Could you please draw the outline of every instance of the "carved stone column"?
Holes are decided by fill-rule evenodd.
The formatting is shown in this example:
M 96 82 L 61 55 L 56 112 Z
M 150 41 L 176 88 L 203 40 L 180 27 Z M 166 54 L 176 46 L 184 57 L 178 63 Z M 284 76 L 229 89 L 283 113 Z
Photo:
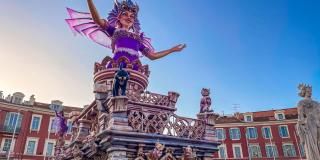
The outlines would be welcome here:
M 97 107 L 98 110 L 102 112 L 106 112 L 107 109 L 106 108 L 104 105 L 104 103 L 107 99 L 109 95 L 108 94 L 109 90 L 110 92 L 110 86 L 108 86 L 108 85 L 104 83 L 100 83 L 96 82 L 94 85 L 94 90 L 95 96 Z
M 169 102 L 170 102 L 169 106 L 171 107 L 175 107 L 176 103 L 177 102 L 180 95 L 178 94 L 180 93 L 174 92 L 168 92 Z
M 205 140 L 212 141 L 216 141 L 215 134 L 215 128 L 214 130 L 215 121 L 218 117 L 219 115 L 213 112 L 203 112 L 205 113 L 200 113 L 197 115 L 198 119 L 201 119 L 206 121 L 206 126 L 205 133 L 203 139 Z
M 110 115 L 107 113 L 100 113 L 98 120 L 99 122 L 99 132 L 101 132 L 105 130 L 106 128 L 107 130 L 108 124 L 105 124 L 109 122 Z
M 113 97 L 108 101 L 107 106 L 109 111 L 110 117 L 107 129 L 114 130 L 128 131 L 132 131 L 133 130 L 132 127 L 129 126 L 128 121 L 127 109 L 128 101 L 128 97 L 124 96 L 116 96 L 118 97 Z
M 79 125 L 79 129 L 78 134 L 76 140 L 78 141 L 82 141 L 85 137 L 89 135 L 90 125 L 91 127 L 91 121 L 84 119 L 80 119 L 79 121 L 78 119 Z

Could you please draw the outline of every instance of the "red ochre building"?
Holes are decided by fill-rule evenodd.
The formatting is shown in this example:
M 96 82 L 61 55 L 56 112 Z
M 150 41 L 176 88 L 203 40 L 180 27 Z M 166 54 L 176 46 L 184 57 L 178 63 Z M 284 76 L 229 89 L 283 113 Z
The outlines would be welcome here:
M 241 113 L 237 113 L 231 116 L 220 116 L 216 121 L 216 133 L 217 139 L 222 143 L 219 147 L 219 152 L 214 154 L 215 159 L 227 159 L 240 160 L 257 159 L 270 160 L 277 159 L 284 160 L 305 159 L 305 153 L 303 148 L 301 148 L 295 127 L 297 120 L 297 112 L 296 108 L 287 108 L 289 109 Z M 49 104 L 35 102 L 34 95 L 27 101 L 23 101 L 24 93 L 17 92 L 10 96 L 4 97 L 0 91 L 0 159 L 6 159 L 9 152 L 12 159 L 27 159 L 38 160 L 48 159 L 53 155 L 55 142 L 57 137 L 54 132 L 53 122 L 55 114 L 49 108 Z M 81 111 L 81 108 L 64 106 L 65 115 L 72 111 Z M 71 134 L 68 131 L 66 143 L 70 143 Z M 71 126 L 70 120 L 67 126 Z
M 24 95 L 23 93 L 17 92 L 11 96 L 3 97 L 2 92 L 0 92 L 0 159 L 7 159 L 9 153 L 10 159 L 37 160 L 42 160 L 49 159 L 49 157 L 53 156 L 55 142 L 57 138 L 55 134 L 55 128 L 53 124 L 55 113 L 51 111 L 48 104 L 36 102 L 34 96 L 30 97 L 29 101 L 23 101 Z M 68 112 L 75 111 L 81 111 L 81 108 L 64 106 L 65 116 L 68 116 Z M 70 130 L 68 130 L 67 138 L 65 143 L 70 143 Z M 68 121 L 68 127 L 72 124 Z M 55 102 L 61 102 L 57 101 L 52 101 Z
M 299 142 L 299 138 L 296 131 L 296 126 L 298 115 L 296 108 L 289 108 L 285 109 L 242 113 L 237 113 L 231 116 L 220 116 L 216 122 L 216 133 L 217 139 L 222 143 L 219 147 L 219 152 L 214 155 L 216 159 L 228 159 L 245 160 L 252 159 L 274 160 L 274 159 L 281 160 L 296 160 L 305 159 L 305 151 Z

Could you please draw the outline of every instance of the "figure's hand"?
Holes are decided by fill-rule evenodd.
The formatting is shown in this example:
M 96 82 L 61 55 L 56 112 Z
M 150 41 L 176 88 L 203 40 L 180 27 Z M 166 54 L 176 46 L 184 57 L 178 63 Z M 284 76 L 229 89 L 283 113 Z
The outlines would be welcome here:
M 172 52 L 179 52 L 183 50 L 186 46 L 186 44 L 181 44 L 177 45 L 170 49 Z

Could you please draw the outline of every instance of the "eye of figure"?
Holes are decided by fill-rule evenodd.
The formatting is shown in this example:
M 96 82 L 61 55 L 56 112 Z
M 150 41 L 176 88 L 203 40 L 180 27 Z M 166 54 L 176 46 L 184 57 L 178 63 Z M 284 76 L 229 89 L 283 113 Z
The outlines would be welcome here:
M 123 14 L 121 15 L 128 16 L 128 14 L 126 11 L 121 13 Z

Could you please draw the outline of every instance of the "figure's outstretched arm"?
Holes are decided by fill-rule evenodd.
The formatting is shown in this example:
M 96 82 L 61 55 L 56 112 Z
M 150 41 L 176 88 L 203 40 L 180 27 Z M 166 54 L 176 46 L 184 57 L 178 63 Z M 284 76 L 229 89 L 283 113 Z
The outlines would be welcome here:
M 179 52 L 185 48 L 187 46 L 184 44 L 180 44 L 176 46 L 175 46 L 170 49 L 162 51 L 156 52 L 150 52 L 145 56 L 152 60 L 155 60 L 161 58 L 174 52 Z
M 105 20 L 101 19 L 95 6 L 93 2 L 93 0 L 87 0 L 89 9 L 93 19 L 93 21 L 101 27 L 103 28 L 107 27 L 108 23 Z

